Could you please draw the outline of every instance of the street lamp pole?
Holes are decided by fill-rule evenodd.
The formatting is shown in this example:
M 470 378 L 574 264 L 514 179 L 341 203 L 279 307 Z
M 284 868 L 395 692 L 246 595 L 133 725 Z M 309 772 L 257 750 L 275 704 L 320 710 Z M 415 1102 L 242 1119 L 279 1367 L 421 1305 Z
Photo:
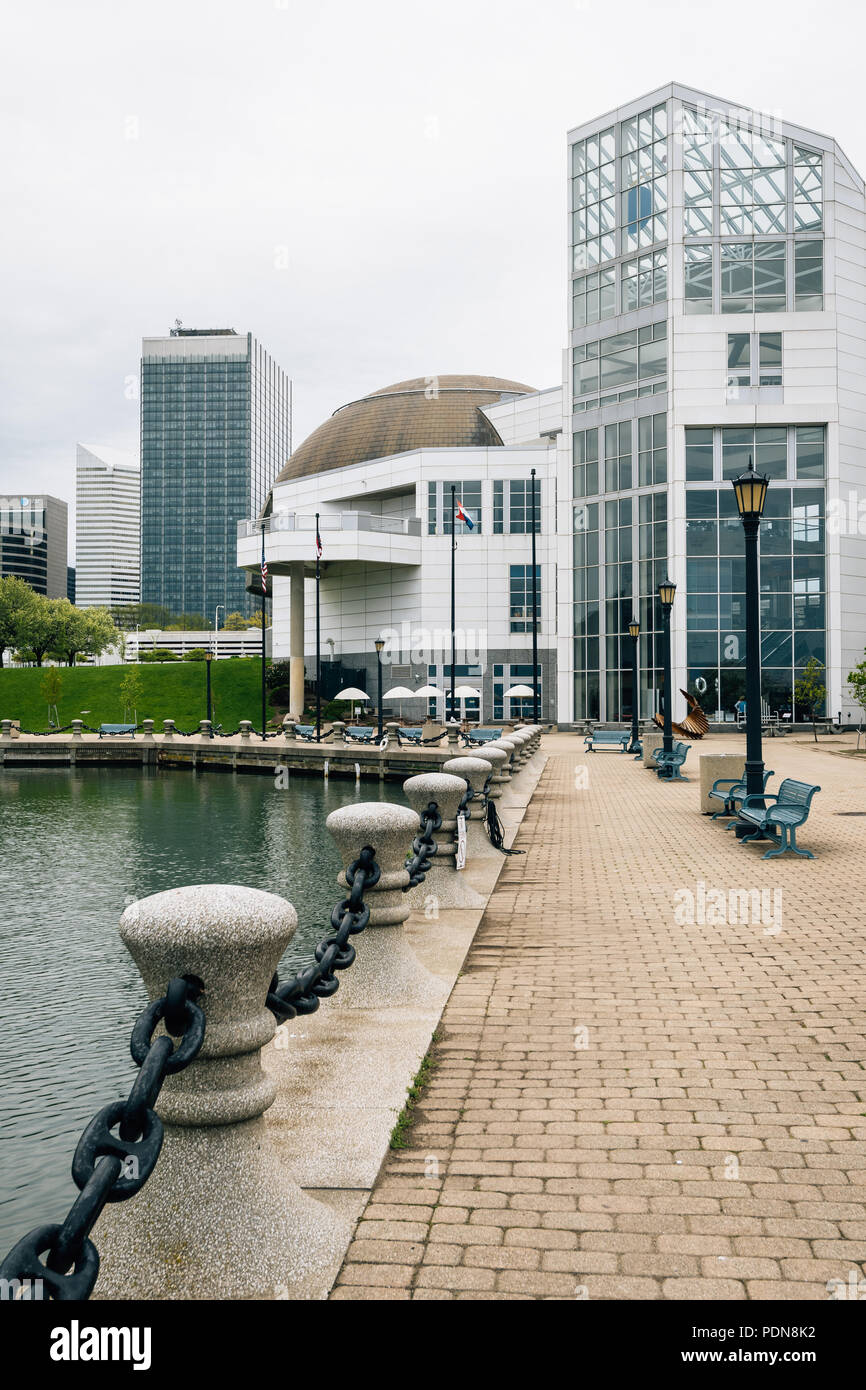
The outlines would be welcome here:
M 746 589 L 746 745 L 745 778 L 747 795 L 761 796 L 764 789 L 764 765 L 762 753 L 761 712 L 761 660 L 758 537 L 769 481 L 768 477 L 756 473 L 751 455 L 747 470 L 733 481 L 738 510 L 743 523 L 745 544 Z
M 381 654 L 385 644 L 383 639 L 380 638 L 375 641 L 375 646 L 377 658 L 378 693 L 377 698 L 378 720 L 378 738 L 381 743 L 383 736 L 382 686 L 382 665 Z
M 672 710 L 671 687 L 672 683 L 671 666 L 671 633 L 670 629 L 671 615 L 676 589 L 676 584 L 668 578 L 658 584 L 658 594 L 662 609 L 663 621 L 664 667 L 664 712 L 663 735 L 663 752 L 673 753 Z
M 629 625 L 629 631 L 632 641 L 632 675 L 633 681 L 632 704 L 632 723 L 631 740 L 628 752 L 636 752 L 639 742 L 639 688 L 638 681 L 639 677 L 638 644 L 640 629 L 638 620 L 633 618 Z
M 214 656 L 216 659 L 218 655 L 218 615 L 221 608 L 225 615 L 225 605 L 217 604 L 215 610 L 214 635 L 214 642 L 213 646 Z
M 538 725 L 540 712 L 539 705 L 538 629 L 538 594 L 536 544 L 536 469 L 531 468 L 531 539 L 532 593 L 532 657 L 533 679 L 533 722 Z
M 207 719 L 211 727 L 212 733 L 212 696 L 211 673 L 212 653 L 208 652 L 205 656 L 206 674 L 206 687 Z

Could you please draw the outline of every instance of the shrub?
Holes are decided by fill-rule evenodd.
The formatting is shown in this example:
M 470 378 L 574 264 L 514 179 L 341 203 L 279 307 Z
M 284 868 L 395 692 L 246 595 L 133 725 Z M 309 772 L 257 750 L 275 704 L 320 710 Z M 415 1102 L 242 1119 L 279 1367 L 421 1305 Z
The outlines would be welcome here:
M 189 651 L 184 655 L 183 660 L 188 661 L 205 661 L 207 658 L 207 653 L 204 648 L 196 648 Z

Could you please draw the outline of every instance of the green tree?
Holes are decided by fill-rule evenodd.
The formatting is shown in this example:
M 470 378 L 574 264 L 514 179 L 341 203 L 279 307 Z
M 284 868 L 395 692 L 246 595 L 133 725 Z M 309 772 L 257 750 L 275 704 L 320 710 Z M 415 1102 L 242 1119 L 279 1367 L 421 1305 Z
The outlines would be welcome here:
M 855 700 L 861 709 L 861 718 L 858 725 L 857 747 L 859 751 L 860 737 L 863 724 L 862 714 L 866 714 L 866 659 L 855 667 L 847 676 L 847 681 Z
M 0 577 L 0 667 L 2 667 L 6 648 L 22 647 L 26 644 L 23 634 L 27 613 L 35 604 L 37 596 L 31 586 L 16 576 Z
M 245 615 L 240 612 L 231 612 L 226 618 L 223 625 L 225 631 L 237 631 L 246 630 L 248 626 L 248 620 Z
M 24 611 L 19 638 L 21 645 L 32 653 L 36 666 L 41 667 L 46 653 L 59 648 L 68 620 L 68 613 L 72 606 L 67 599 L 49 599 L 34 593 L 34 603 Z
M 821 679 L 821 673 L 825 669 L 823 663 L 813 656 L 809 660 L 800 677 L 795 681 L 794 692 L 795 702 L 804 707 L 812 723 L 814 739 L 817 743 L 817 731 L 816 722 L 817 712 L 822 708 L 826 693 L 826 686 Z
M 133 722 L 137 723 L 137 705 L 142 701 L 144 694 L 142 678 L 137 665 L 131 665 L 119 687 L 119 691 L 124 703 L 124 719 L 128 715 L 129 709 L 133 711 Z
M 259 611 L 250 616 L 246 621 L 246 626 L 249 628 L 261 628 L 261 612 Z M 271 621 L 266 613 L 265 622 L 265 627 L 267 628 L 271 625 Z
M 201 662 L 207 660 L 207 651 L 203 648 L 195 648 L 186 652 L 183 658 L 184 661 L 190 661 Z
M 48 667 L 40 683 L 40 691 L 48 706 L 48 722 L 51 723 L 52 709 L 56 709 L 62 693 L 62 680 L 60 672 L 57 667 Z

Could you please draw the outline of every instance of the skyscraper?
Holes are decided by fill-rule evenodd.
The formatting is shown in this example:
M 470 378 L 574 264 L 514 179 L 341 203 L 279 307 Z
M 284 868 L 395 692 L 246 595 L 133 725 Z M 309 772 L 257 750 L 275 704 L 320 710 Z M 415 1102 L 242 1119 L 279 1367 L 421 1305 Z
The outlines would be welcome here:
M 77 450 L 76 489 L 76 559 L 75 582 L 78 605 L 82 607 L 124 605 L 138 602 L 140 590 L 140 473 L 137 459 L 131 454 L 110 448 L 79 444 Z
M 188 330 L 178 326 L 169 336 L 143 340 L 141 380 L 141 601 L 163 605 L 175 612 L 201 614 L 211 621 L 218 604 L 228 611 L 250 612 L 252 601 L 236 563 L 237 521 L 259 513 L 275 476 L 291 453 L 291 382 L 251 334 L 238 334 L 233 330 Z
M 68 508 L 66 502 L 45 494 L 38 496 L 0 497 L 0 577 L 17 576 L 30 584 L 35 591 L 50 598 L 67 597 L 67 548 Z

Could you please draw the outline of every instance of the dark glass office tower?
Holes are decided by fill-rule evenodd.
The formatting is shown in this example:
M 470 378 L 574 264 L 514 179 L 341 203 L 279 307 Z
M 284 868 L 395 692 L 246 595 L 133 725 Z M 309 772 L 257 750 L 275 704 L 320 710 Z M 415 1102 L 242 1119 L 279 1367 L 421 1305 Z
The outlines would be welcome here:
M 230 330 L 188 330 L 178 326 L 168 337 L 144 339 L 141 370 L 141 601 L 166 606 L 174 613 L 201 614 L 210 626 L 218 604 L 227 612 L 251 612 L 253 599 L 245 590 L 246 574 L 237 568 L 236 547 L 237 521 L 259 513 L 275 476 L 291 453 L 291 382 L 253 337 Z

